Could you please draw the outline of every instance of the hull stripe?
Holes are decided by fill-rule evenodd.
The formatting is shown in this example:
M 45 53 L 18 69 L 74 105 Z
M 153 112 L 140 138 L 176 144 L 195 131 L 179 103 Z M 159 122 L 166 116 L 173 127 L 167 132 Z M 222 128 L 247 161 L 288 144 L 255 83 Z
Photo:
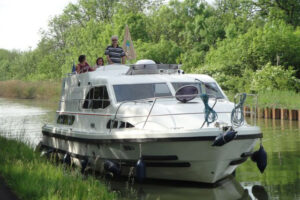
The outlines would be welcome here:
M 208 136 L 188 137 L 177 137 L 169 138 L 171 137 L 163 138 L 151 138 L 131 139 L 97 139 L 83 138 L 55 133 L 51 133 L 47 131 L 42 131 L 43 135 L 43 136 L 52 137 L 59 139 L 67 140 L 72 141 L 88 143 L 97 144 L 118 143 L 136 143 L 157 142 L 176 142 L 180 141 L 184 142 L 189 141 L 191 142 L 196 141 L 214 141 L 216 137 L 217 136 Z M 252 139 L 263 138 L 262 133 L 256 133 L 258 134 L 239 135 L 234 139 L 236 140 Z

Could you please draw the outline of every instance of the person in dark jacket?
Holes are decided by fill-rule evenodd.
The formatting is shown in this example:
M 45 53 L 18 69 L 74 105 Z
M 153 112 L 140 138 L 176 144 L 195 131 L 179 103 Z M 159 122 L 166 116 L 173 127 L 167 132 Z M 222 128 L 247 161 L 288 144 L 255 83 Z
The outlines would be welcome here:
M 126 56 L 124 51 L 123 48 L 118 45 L 118 37 L 116 36 L 112 36 L 111 38 L 112 44 L 107 47 L 105 51 L 105 54 L 107 58 L 107 60 L 109 64 L 120 63 L 125 64 L 125 56 Z

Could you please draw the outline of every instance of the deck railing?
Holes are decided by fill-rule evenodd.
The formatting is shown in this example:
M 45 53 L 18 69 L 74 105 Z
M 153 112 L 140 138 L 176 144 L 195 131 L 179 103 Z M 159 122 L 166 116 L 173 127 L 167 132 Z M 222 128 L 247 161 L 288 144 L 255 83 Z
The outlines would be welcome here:
M 257 114 L 258 102 L 258 98 L 257 94 L 246 94 L 247 96 L 247 98 L 244 105 L 243 110 L 244 116 L 250 116 L 250 124 L 253 124 L 255 127 L 257 123 Z M 244 94 L 242 93 L 237 93 L 234 98 L 234 103 L 236 104 L 238 99 Z M 246 105 L 247 107 L 251 108 L 248 110 L 244 109 Z

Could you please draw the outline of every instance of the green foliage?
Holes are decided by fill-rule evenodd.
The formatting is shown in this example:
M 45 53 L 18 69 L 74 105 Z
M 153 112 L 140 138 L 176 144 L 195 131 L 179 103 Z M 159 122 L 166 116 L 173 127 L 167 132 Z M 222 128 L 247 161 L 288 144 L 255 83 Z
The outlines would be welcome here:
M 213 7 L 203 0 L 186 0 L 182 1 L 172 0 L 165 5 L 162 0 L 157 1 L 147 0 L 80 0 L 76 3 L 70 3 L 61 14 L 50 20 L 48 31 L 44 31 L 37 48 L 26 52 L 0 50 L 0 80 L 18 79 L 27 80 L 58 80 L 71 70 L 73 62 L 77 63 L 78 55 L 86 54 L 88 63 L 93 66 L 97 57 L 104 56 L 104 50 L 110 43 L 110 35 L 118 35 L 122 46 L 125 24 L 129 26 L 137 55 L 137 59 L 152 59 L 159 63 L 181 63 L 185 72 L 200 73 L 206 73 L 214 77 L 224 89 L 235 92 L 242 91 L 259 91 L 263 88 L 279 88 L 273 81 L 268 81 L 269 87 L 258 88 L 252 81 L 252 77 L 258 83 L 258 77 L 267 76 L 262 74 L 267 73 L 265 67 L 269 62 L 273 67 L 269 70 L 281 70 L 280 74 L 290 72 L 289 67 L 293 68 L 296 72 L 287 77 L 289 83 L 296 78 L 300 78 L 300 24 L 299 15 L 300 4 L 298 0 L 225 0 L 216 0 Z M 287 89 L 298 90 L 298 86 L 293 84 Z
M 34 151 L 24 144 L 20 142 L 6 139 L 0 136 L 0 146 L 2 147 L 0 153 L 1 160 L 0 161 L 0 170 L 1 176 L 3 176 L 8 184 L 16 193 L 21 199 L 28 200 L 53 199 L 100 199 L 107 200 L 116 199 L 117 195 L 113 192 L 109 192 L 105 185 L 99 181 L 91 177 L 84 179 L 80 172 L 67 170 L 61 165 L 56 166 L 50 162 L 40 157 L 39 153 Z
M 266 65 L 261 69 L 256 71 L 256 73 L 254 74 L 251 86 L 251 90 L 256 91 L 262 91 L 269 90 L 267 91 L 276 90 L 290 90 L 294 89 L 296 82 L 294 75 L 293 77 L 294 72 L 295 71 L 290 68 L 287 70 L 283 69 L 283 67 L 279 66 L 273 66 L 269 63 Z
M 177 45 L 176 43 L 170 40 L 167 40 L 163 38 L 157 43 L 142 43 L 139 41 L 137 45 L 137 49 L 140 54 L 138 54 L 138 59 L 151 59 L 155 61 L 157 63 L 176 63 L 176 59 L 180 56 L 181 50 Z

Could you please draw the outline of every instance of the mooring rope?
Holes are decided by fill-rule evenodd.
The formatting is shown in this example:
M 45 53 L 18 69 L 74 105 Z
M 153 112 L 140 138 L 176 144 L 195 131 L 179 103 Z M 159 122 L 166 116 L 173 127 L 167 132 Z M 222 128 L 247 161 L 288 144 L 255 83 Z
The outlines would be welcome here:
M 209 99 L 208 95 L 206 94 L 201 94 L 200 96 L 203 102 L 205 107 L 204 110 L 205 116 L 205 120 L 201 127 L 202 128 L 206 122 L 208 126 L 211 122 L 212 123 L 217 120 L 218 117 L 216 112 L 214 111 L 212 107 L 210 107 L 208 103 Z
M 239 127 L 244 124 L 244 113 L 243 108 L 247 95 L 246 93 L 242 93 L 240 96 L 240 98 L 238 104 L 236 104 L 232 111 L 231 116 L 231 122 L 234 127 Z

